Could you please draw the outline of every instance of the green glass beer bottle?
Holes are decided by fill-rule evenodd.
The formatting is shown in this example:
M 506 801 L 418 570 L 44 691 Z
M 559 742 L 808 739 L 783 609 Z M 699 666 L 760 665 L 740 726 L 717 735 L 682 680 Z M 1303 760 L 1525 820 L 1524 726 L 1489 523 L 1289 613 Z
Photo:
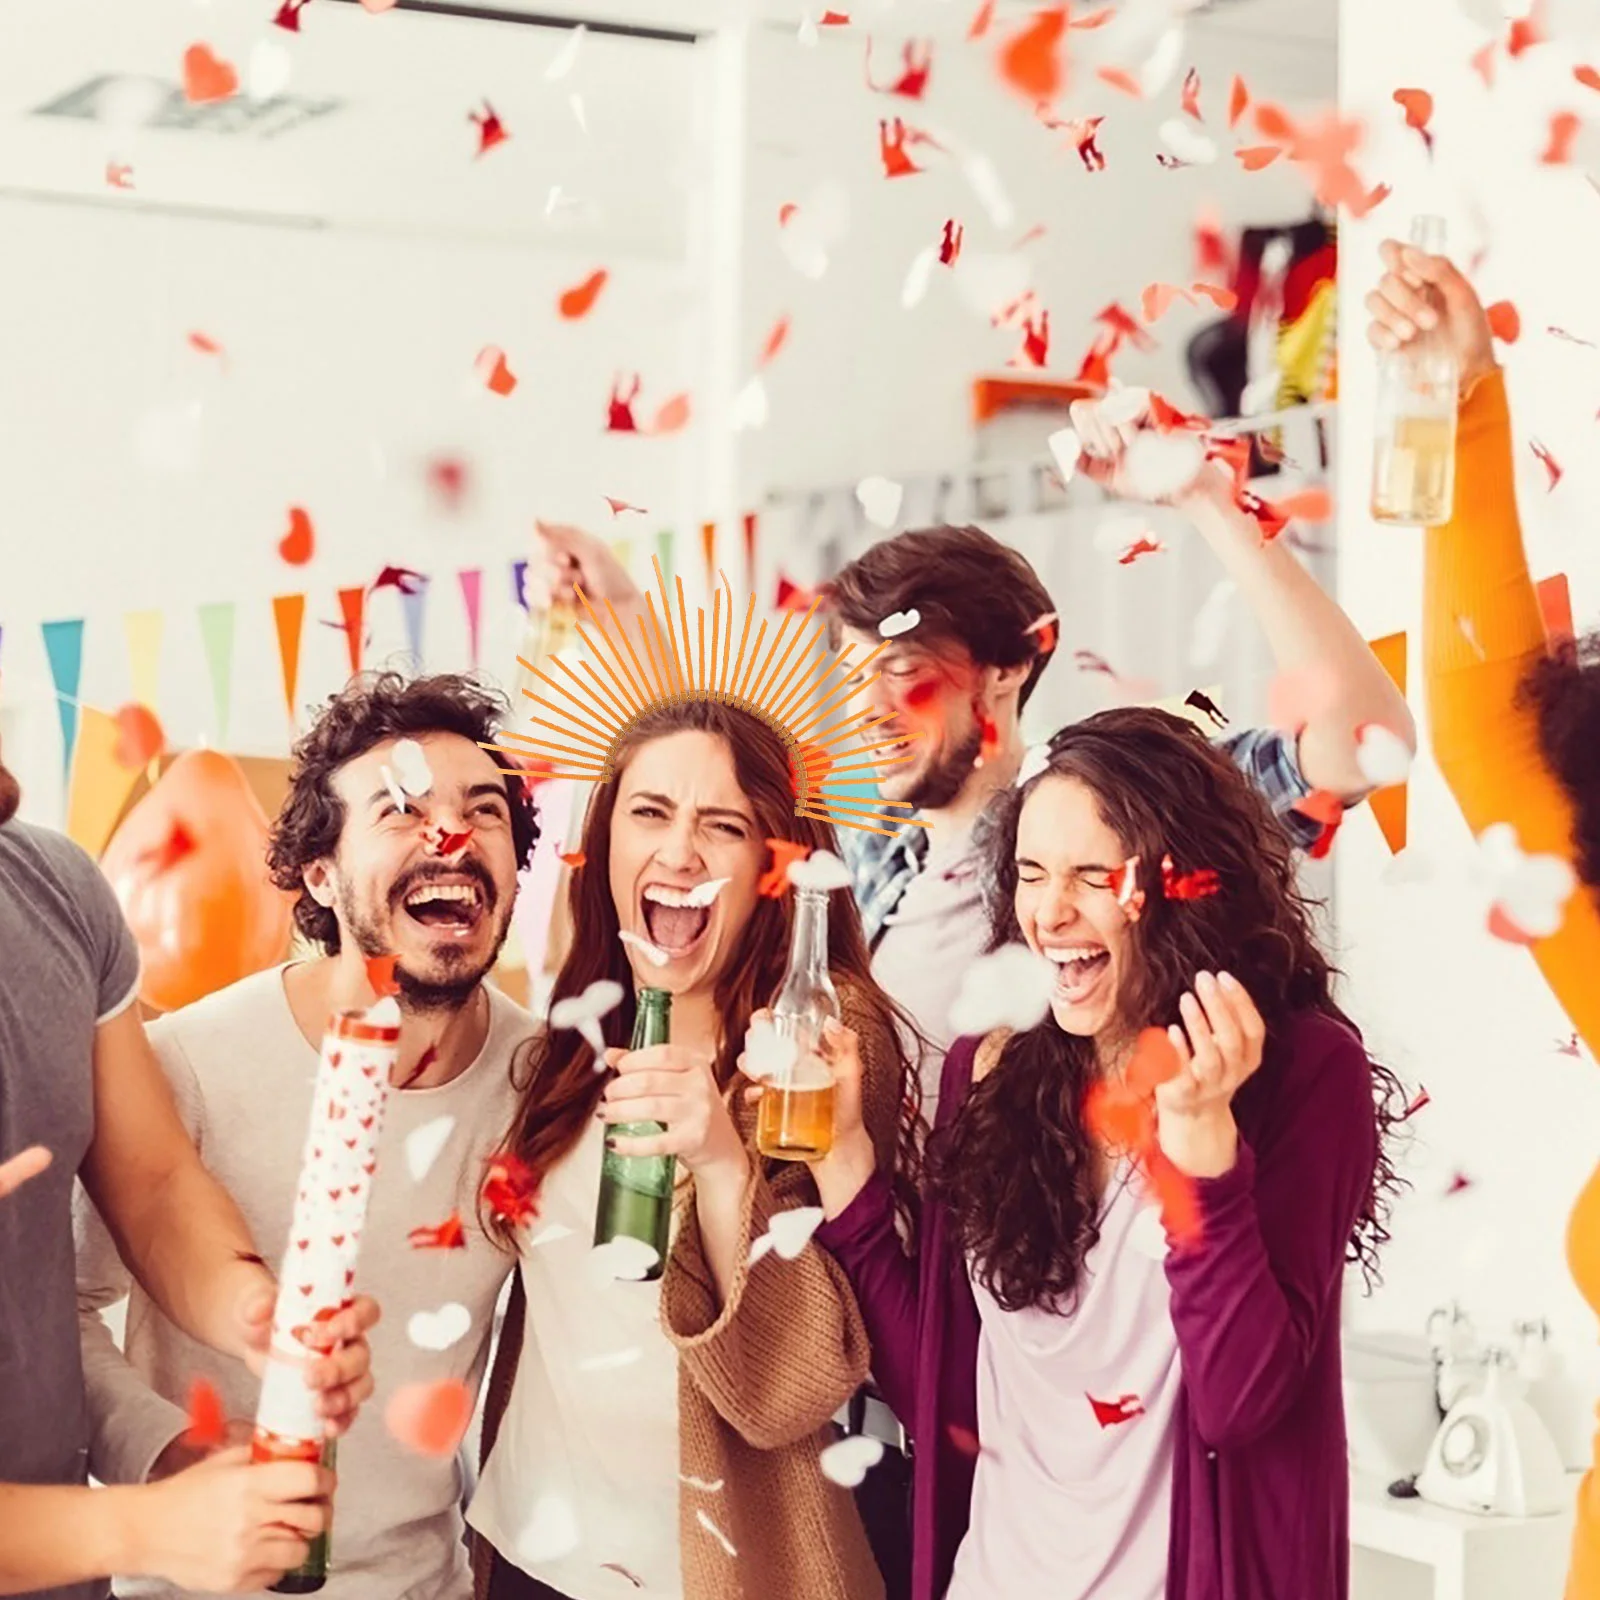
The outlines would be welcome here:
M 675 1160 L 671 1155 L 647 1157 L 625 1156 L 608 1147 L 603 1158 L 594 1240 L 597 1246 L 624 1235 L 652 1246 L 658 1258 L 644 1277 L 649 1281 L 661 1277 L 667 1254 L 675 1177 Z M 644 987 L 637 995 L 637 1010 L 630 1048 L 635 1051 L 669 1042 L 671 995 L 665 990 Z M 659 1122 L 644 1121 L 612 1125 L 607 1138 L 651 1137 L 667 1131 Z
M 270 1592 L 284 1594 L 307 1594 L 320 1591 L 328 1579 L 332 1529 L 331 1525 L 310 1543 L 306 1560 L 299 1567 L 288 1573 L 273 1586 Z M 320 1454 L 320 1463 L 330 1471 L 336 1469 L 337 1441 L 330 1438 L 324 1442 Z

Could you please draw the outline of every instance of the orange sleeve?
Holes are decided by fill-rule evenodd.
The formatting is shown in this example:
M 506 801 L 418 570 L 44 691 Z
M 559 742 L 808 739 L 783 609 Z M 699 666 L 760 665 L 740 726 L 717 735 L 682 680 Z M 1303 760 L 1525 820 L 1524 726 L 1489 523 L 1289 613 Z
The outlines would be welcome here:
M 1512 824 L 1525 851 L 1571 857 L 1574 818 L 1572 805 L 1541 757 L 1535 711 L 1518 704 L 1518 688 L 1529 667 L 1546 649 L 1542 619 L 1523 546 L 1515 496 L 1510 419 L 1503 375 L 1497 372 L 1477 385 L 1461 409 L 1454 519 L 1425 536 L 1424 661 L 1432 742 L 1437 764 L 1475 835 L 1497 820 Z M 1569 900 L 1560 930 L 1534 947 L 1533 955 L 1550 987 L 1593 1054 L 1600 1055 L 1600 898 L 1581 887 Z M 1600 1444 L 1597 1437 L 1595 1461 L 1578 1491 L 1574 1542 L 1565 1600 L 1600 1600 Z M 1600 1174 L 1597 1170 L 1577 1203 L 1568 1232 L 1568 1260 L 1574 1279 L 1590 1304 L 1600 1311 Z

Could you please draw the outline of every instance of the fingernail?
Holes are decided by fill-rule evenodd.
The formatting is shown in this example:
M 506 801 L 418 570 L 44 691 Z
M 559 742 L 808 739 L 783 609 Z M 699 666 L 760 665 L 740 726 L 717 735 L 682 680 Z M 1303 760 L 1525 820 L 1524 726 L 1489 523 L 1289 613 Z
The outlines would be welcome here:
M 1202 988 L 1209 988 L 1214 986 L 1216 981 L 1213 974 L 1208 971 L 1203 971 L 1198 974 L 1197 981 L 1197 985 Z
M 1420 326 L 1425 329 L 1432 329 L 1438 324 L 1437 314 L 1430 308 L 1424 307 L 1418 312 L 1417 319 Z
M 1238 981 L 1231 973 L 1223 972 L 1219 976 L 1219 982 L 1225 987 L 1231 989 L 1236 990 L 1241 987 Z
M 604 1142 L 604 1146 L 607 1151 L 615 1152 L 617 1148 L 617 1142 L 615 1138 L 608 1136 Z
M 1401 321 L 1396 324 L 1396 331 L 1401 340 L 1408 340 L 1415 337 L 1417 330 L 1410 322 Z

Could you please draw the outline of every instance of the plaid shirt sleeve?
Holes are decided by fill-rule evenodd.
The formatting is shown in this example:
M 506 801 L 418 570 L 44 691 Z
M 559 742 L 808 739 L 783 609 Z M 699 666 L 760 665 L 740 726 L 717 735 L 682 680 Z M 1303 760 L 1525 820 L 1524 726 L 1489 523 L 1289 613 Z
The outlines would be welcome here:
M 1226 752 L 1266 799 L 1296 848 L 1305 849 L 1317 841 L 1323 831 L 1320 822 L 1292 808 L 1312 792 L 1299 766 L 1296 741 L 1274 728 L 1257 728 L 1213 740 L 1216 747 Z
M 855 898 L 869 947 L 875 945 L 906 889 L 919 871 L 926 840 L 924 829 L 908 826 L 886 835 L 856 828 L 837 828 L 838 851 L 851 875 Z

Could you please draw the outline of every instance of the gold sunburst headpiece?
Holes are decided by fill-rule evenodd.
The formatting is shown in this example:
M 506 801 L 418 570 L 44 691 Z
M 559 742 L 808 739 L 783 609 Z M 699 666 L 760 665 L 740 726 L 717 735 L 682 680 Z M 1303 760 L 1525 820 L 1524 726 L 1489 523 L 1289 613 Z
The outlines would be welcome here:
M 756 596 L 749 597 L 735 651 L 736 618 L 726 576 L 712 598 L 709 642 L 704 607 L 696 607 L 693 639 L 681 577 L 675 580 L 679 626 L 675 626 L 659 561 L 653 560 L 662 613 L 649 593 L 635 622 L 642 656 L 608 600 L 603 619 L 580 588 L 576 593 L 594 628 L 593 636 L 580 620 L 574 625 L 590 657 L 578 663 L 583 675 L 558 654 L 549 660 L 559 677 L 519 657 L 519 663 L 545 690 L 522 689 L 536 707 L 529 720 L 539 733 L 501 732 L 519 748 L 497 743 L 488 747 L 535 763 L 552 776 L 603 782 L 615 776 L 618 749 L 630 728 L 654 710 L 698 699 L 729 705 L 759 719 L 775 732 L 789 751 L 796 794 L 795 815 L 884 834 L 915 821 L 908 802 L 882 801 L 862 804 L 832 793 L 856 786 L 851 777 L 911 759 L 908 755 L 841 766 L 841 757 L 880 755 L 905 739 L 865 745 L 862 738 L 894 713 L 849 712 L 849 700 L 879 676 L 867 670 L 889 643 L 883 640 L 857 663 L 850 645 L 831 652 L 822 619 L 807 643 L 807 630 L 821 602 L 815 599 L 793 628 L 798 613 L 787 610 L 769 645 L 764 617 L 751 641 Z

